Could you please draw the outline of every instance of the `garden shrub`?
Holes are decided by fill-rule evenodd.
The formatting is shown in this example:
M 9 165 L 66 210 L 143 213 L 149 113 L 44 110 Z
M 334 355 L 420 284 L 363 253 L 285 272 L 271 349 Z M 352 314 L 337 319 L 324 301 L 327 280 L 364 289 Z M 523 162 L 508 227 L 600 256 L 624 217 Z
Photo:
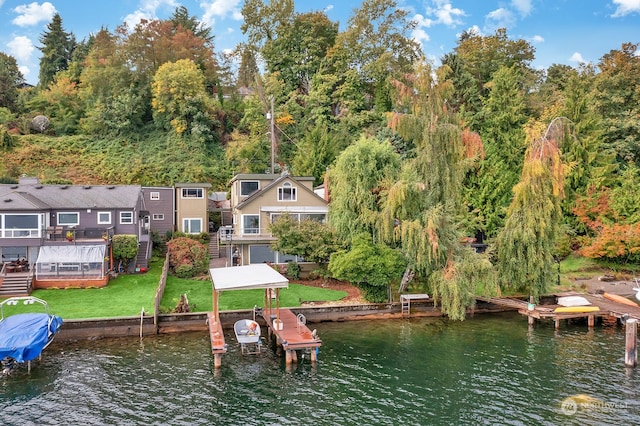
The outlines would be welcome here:
M 190 278 L 205 273 L 209 265 L 209 255 L 207 247 L 198 241 L 188 237 L 177 237 L 168 242 L 167 245 L 169 252 L 169 259 L 170 265 L 176 275 L 182 278 Z

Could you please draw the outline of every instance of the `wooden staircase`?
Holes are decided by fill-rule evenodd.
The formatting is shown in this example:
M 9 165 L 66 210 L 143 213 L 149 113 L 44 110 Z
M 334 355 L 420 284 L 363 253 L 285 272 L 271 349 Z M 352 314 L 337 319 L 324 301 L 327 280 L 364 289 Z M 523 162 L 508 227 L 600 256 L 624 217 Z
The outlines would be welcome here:
M 2 277 L 2 282 L 0 286 L 0 298 L 23 296 L 29 296 L 33 279 L 32 274 L 7 274 Z
M 140 241 L 136 259 L 136 265 L 140 267 L 147 268 L 148 268 L 148 262 L 147 253 L 149 246 L 149 242 L 147 241 Z
M 209 251 L 210 259 L 217 258 L 221 257 L 220 256 L 220 248 L 219 244 L 218 235 L 215 231 L 214 233 L 210 233 L 209 247 L 208 245 Z

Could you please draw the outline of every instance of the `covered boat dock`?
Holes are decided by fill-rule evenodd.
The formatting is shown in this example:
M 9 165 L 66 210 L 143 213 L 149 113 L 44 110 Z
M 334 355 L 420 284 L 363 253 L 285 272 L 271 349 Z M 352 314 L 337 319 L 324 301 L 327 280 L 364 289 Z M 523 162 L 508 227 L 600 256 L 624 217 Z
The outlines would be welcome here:
M 306 325 L 306 320 L 302 314 L 297 315 L 288 309 L 281 309 L 279 299 L 280 288 L 288 288 L 289 282 L 287 278 L 267 264 L 253 264 L 249 265 L 209 269 L 213 287 L 213 312 L 209 313 L 208 320 L 215 368 L 219 368 L 221 364 L 221 358 L 227 349 L 219 317 L 219 293 L 226 290 L 241 290 L 264 289 L 264 307 L 262 311 L 262 316 L 269 330 L 269 335 L 274 335 L 279 345 L 286 351 L 286 364 L 297 361 L 296 350 L 310 350 L 312 362 L 317 360 L 317 349 L 322 343 L 315 333 L 310 331 Z

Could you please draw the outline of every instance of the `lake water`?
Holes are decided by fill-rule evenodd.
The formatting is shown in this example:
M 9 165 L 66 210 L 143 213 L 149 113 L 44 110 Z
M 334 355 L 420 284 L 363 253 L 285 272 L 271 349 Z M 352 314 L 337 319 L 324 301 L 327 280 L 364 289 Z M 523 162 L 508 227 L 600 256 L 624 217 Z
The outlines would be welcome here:
M 0 425 L 352 425 L 439 425 L 480 424 L 547 425 L 570 424 L 597 425 L 640 424 L 640 371 L 624 367 L 624 331 L 619 327 L 597 327 L 591 331 L 584 325 L 563 325 L 557 332 L 550 321 L 529 329 L 525 318 L 513 314 L 477 315 L 463 322 L 451 322 L 441 318 L 344 322 L 313 324 L 323 341 L 317 365 L 311 365 L 308 354 L 289 369 L 270 347 L 262 356 L 242 356 L 231 332 L 227 337 L 230 351 L 222 358 L 222 367 L 215 372 L 207 333 L 190 333 L 130 339 L 107 339 L 66 344 L 56 342 L 45 351 L 41 362 L 34 362 L 30 375 L 24 368 L 0 379 Z M 562 401 L 575 394 L 582 394 L 573 406 Z

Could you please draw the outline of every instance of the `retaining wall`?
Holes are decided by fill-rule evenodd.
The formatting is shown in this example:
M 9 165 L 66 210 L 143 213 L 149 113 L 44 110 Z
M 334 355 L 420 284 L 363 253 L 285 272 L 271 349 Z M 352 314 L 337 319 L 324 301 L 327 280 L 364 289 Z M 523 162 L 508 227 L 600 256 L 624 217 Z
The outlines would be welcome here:
M 65 320 L 61 329 L 56 337 L 56 341 L 65 341 L 114 337 L 140 337 L 141 331 L 143 336 L 156 334 L 156 327 L 153 314 L 144 316 L 77 320 Z M 401 307 L 399 303 L 389 303 L 387 304 L 338 305 L 311 306 L 291 308 L 296 314 L 301 313 L 306 317 L 307 323 L 317 323 L 322 322 L 402 318 Z M 208 331 L 207 318 L 207 313 L 159 314 L 157 318 L 158 324 L 157 330 L 159 334 L 190 331 Z M 411 303 L 411 317 L 438 317 L 442 316 L 440 309 L 434 306 L 432 301 Z M 232 329 L 234 322 L 240 319 L 253 317 L 253 310 L 220 311 L 220 319 L 224 329 Z M 469 316 L 484 313 L 504 312 L 510 310 L 489 303 L 479 302 L 475 308 L 468 312 Z

